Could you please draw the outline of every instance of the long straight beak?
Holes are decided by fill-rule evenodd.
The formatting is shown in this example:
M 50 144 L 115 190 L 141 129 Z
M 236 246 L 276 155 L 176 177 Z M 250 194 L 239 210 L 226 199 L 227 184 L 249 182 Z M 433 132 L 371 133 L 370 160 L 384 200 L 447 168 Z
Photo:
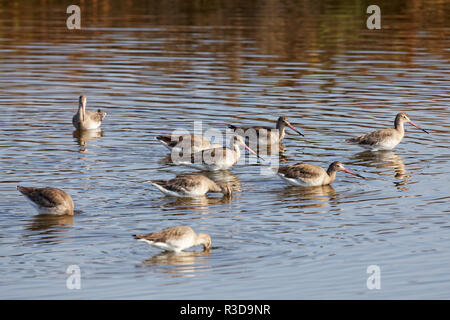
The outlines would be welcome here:
M 286 123 L 288 127 L 295 131 L 297 133 L 302 136 L 304 136 L 301 132 L 294 128 L 290 123 Z
M 250 152 L 254 154 L 259 158 L 264 161 L 266 161 L 253 150 L 244 143 L 243 145 L 245 149 L 246 149 Z
M 430 133 L 428 132 L 424 129 L 417 125 L 411 121 L 408 121 L 408 123 L 421 130 L 428 134 Z
M 366 178 L 358 174 L 347 169 L 344 169 L 343 171 L 350 174 L 354 175 L 363 179 L 364 179 Z

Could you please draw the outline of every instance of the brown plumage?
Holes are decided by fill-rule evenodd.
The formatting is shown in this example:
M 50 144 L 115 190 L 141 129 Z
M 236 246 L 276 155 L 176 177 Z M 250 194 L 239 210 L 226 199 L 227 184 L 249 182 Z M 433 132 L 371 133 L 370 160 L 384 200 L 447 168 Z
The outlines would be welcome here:
M 348 142 L 355 143 L 363 147 L 371 149 L 372 151 L 385 150 L 391 150 L 400 143 L 404 136 L 404 122 L 406 122 L 427 133 L 429 133 L 424 129 L 423 129 L 411 121 L 409 117 L 405 112 L 397 113 L 394 123 L 394 128 L 390 128 L 378 130 L 365 135 L 352 138 L 345 140 Z
M 184 135 L 181 135 L 177 137 L 172 137 L 168 135 L 160 135 L 155 138 L 162 143 L 165 147 L 172 151 L 179 152 L 183 151 L 189 153 L 194 152 L 198 152 L 207 149 L 221 146 L 216 144 L 212 144 L 207 138 L 201 135 L 193 134 L 188 134 Z
M 230 168 L 237 163 L 241 155 L 240 147 L 241 145 L 252 153 L 257 155 L 257 157 L 262 158 L 256 154 L 256 152 L 251 149 L 246 145 L 242 136 L 236 135 L 232 137 L 230 148 L 221 147 L 204 150 L 195 153 L 184 155 L 178 159 L 172 159 L 175 165 L 184 165 L 198 169 L 212 171 L 221 170 L 225 170 Z
M 234 165 L 238 160 L 239 159 L 234 152 L 235 151 L 226 147 L 217 147 L 219 148 L 215 148 L 199 151 L 200 152 L 190 154 L 191 162 L 192 163 L 194 163 L 200 159 L 207 163 L 210 163 L 213 158 L 215 160 L 220 159 L 226 159 L 232 157 L 234 158 L 234 161 L 232 165 Z
M 171 227 L 153 233 L 137 235 L 133 235 L 135 239 L 146 242 L 152 246 L 168 251 L 172 251 L 179 252 L 192 246 L 203 245 L 204 250 L 209 250 L 211 243 L 211 239 L 208 234 L 200 233 L 197 235 L 191 227 L 187 226 L 177 226 Z
M 331 184 L 335 180 L 337 171 L 343 171 L 359 177 L 364 178 L 363 177 L 345 168 L 341 162 L 336 161 L 329 165 L 327 172 L 322 167 L 315 165 L 304 163 L 298 163 L 294 165 L 288 166 L 282 166 L 278 168 L 277 174 L 284 180 L 288 183 L 295 186 L 302 186 L 306 187 L 311 186 L 319 186 Z
M 230 184 L 224 183 L 217 183 L 203 175 L 180 175 L 173 179 L 169 180 L 154 180 L 148 181 L 166 195 L 181 197 L 191 197 L 204 196 L 207 192 L 222 193 L 226 196 L 231 196 L 232 192 L 232 188 Z
M 79 108 L 77 112 L 73 117 L 72 122 L 74 126 L 77 130 L 92 130 L 97 129 L 101 126 L 102 121 L 106 115 L 106 112 L 102 112 L 99 108 L 95 113 L 94 111 L 86 110 L 86 102 L 87 100 L 85 96 L 79 96 Z
M 252 139 L 256 139 L 258 145 L 270 145 L 281 142 L 285 136 L 285 129 L 287 125 L 289 127 L 303 137 L 303 134 L 292 126 L 289 121 L 287 117 L 282 116 L 278 118 L 277 123 L 275 128 L 266 126 L 241 126 L 229 125 L 228 127 L 233 130 L 237 134 L 249 138 L 249 145 L 254 145 Z
M 297 163 L 297 164 L 290 166 L 282 166 L 278 169 L 278 173 L 284 174 L 286 177 L 290 177 L 295 178 L 300 176 L 309 179 L 315 178 L 321 175 L 323 170 L 320 166 L 304 163 Z
M 60 189 L 48 187 L 42 188 L 17 186 L 18 191 L 22 193 L 31 203 L 35 207 L 36 207 L 39 213 L 44 214 L 67 215 L 73 215 L 74 205 L 72 198 L 67 193 Z
M 389 128 L 385 129 L 381 129 L 362 136 L 347 139 L 348 142 L 359 143 L 357 144 L 375 145 L 379 143 L 384 140 L 392 138 L 395 133 L 395 129 Z

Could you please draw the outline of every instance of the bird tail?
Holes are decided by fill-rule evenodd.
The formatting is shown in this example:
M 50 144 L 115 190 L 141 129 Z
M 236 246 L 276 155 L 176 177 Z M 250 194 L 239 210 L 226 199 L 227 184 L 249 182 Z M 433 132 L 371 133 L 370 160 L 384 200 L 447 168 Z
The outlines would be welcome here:
M 148 182 L 154 186 L 159 188 L 162 187 L 162 181 L 154 180 L 148 180 Z
M 171 138 L 168 136 L 160 136 L 162 135 L 158 136 L 157 135 L 156 139 L 161 142 L 167 144 L 171 142 Z
M 361 135 L 361 137 L 357 137 L 349 138 L 344 141 L 352 143 L 357 143 L 361 141 L 362 137 Z
M 177 144 L 173 142 L 170 136 L 157 136 L 156 139 L 163 145 L 167 148 L 167 149 L 172 150 L 172 146 L 173 147 Z

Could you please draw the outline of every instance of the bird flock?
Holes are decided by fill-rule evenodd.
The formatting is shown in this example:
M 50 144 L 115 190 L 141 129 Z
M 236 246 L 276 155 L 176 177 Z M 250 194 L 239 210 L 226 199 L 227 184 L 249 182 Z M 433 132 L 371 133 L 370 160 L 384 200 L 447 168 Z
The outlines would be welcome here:
M 279 144 L 285 136 L 286 127 L 303 136 L 289 121 L 287 117 L 281 116 L 277 121 L 275 128 L 262 126 L 244 127 L 229 125 L 233 135 L 228 147 L 211 143 L 206 137 L 196 134 L 191 134 L 175 136 L 162 135 L 155 137 L 159 142 L 171 151 L 173 164 L 184 166 L 206 171 L 227 170 L 237 163 L 241 156 L 241 146 L 262 160 L 258 153 L 249 147 L 249 141 L 255 143 L 258 149 L 265 147 Z M 216 182 L 201 174 L 183 174 L 169 180 L 150 180 L 150 184 L 167 196 L 178 197 L 197 197 L 204 196 L 208 193 L 222 193 L 224 197 L 231 197 L 234 189 L 230 183 Z M 277 175 L 289 185 L 304 187 L 313 187 L 331 184 L 335 180 L 337 172 L 342 171 L 364 179 L 364 177 L 345 168 L 341 162 L 335 160 L 326 170 L 319 166 L 303 162 L 292 165 L 280 166 L 274 170 Z M 207 234 L 201 233 L 197 234 L 190 226 L 174 226 L 148 234 L 132 235 L 136 240 L 145 242 L 152 246 L 167 251 L 179 252 L 193 246 L 202 245 L 205 251 L 211 248 L 211 237 Z M 74 215 L 74 203 L 70 195 L 61 189 L 50 187 L 33 187 L 17 186 L 17 190 L 24 195 L 37 210 L 39 214 L 56 215 Z M 404 122 L 408 123 L 428 134 L 426 130 L 412 122 L 406 112 L 401 112 L 396 115 L 393 128 L 382 129 L 360 136 L 345 140 L 373 151 L 390 150 L 396 147 L 404 137 Z M 86 110 L 87 100 L 85 96 L 80 96 L 78 110 L 72 119 L 73 126 L 80 132 L 99 129 L 107 112 Z

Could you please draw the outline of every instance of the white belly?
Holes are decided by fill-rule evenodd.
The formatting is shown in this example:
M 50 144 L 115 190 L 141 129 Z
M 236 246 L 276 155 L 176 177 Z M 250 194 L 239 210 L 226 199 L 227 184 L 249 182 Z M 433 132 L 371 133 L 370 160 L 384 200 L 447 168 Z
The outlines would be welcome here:
M 315 179 L 317 180 L 314 181 L 305 181 L 301 179 L 291 178 L 285 177 L 284 175 L 280 174 L 278 174 L 280 177 L 290 185 L 295 186 L 304 187 L 308 187 L 319 186 L 323 185 L 323 181 Z

